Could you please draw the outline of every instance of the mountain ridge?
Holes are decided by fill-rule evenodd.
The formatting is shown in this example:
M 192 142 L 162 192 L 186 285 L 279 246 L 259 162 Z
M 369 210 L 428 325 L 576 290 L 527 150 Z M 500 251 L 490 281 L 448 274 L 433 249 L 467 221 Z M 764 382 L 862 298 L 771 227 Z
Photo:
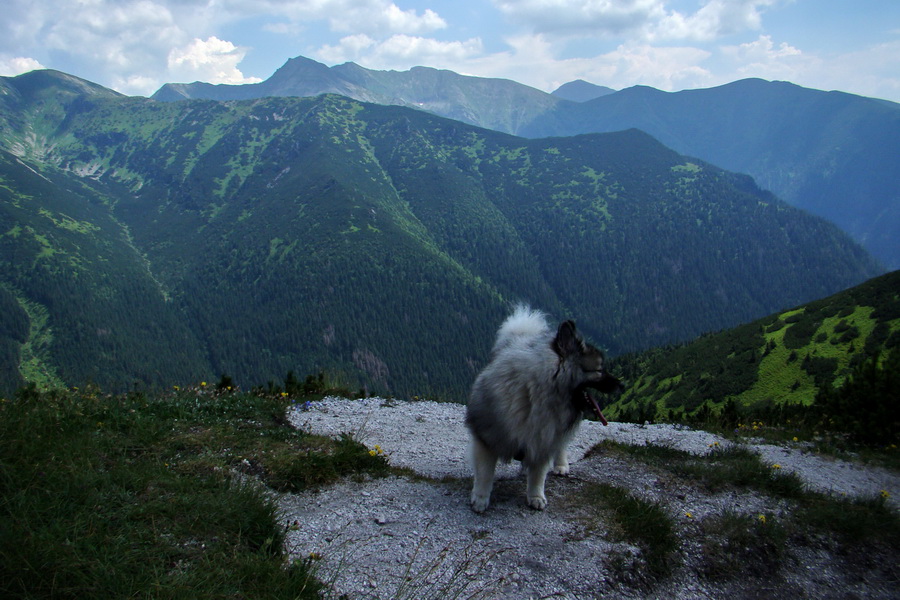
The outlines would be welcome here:
M 351 63 L 330 68 L 304 57 L 300 63 L 309 72 L 315 72 L 308 86 L 292 91 L 285 86 L 266 94 L 269 80 L 285 81 L 298 58 L 290 60 L 266 82 L 244 86 L 210 86 L 206 84 L 180 84 L 183 96 L 171 96 L 165 86 L 152 97 L 173 100 L 187 96 L 227 99 L 215 90 L 233 89 L 232 94 L 273 95 L 339 93 L 362 101 L 409 106 L 475 125 L 526 137 L 562 136 L 616 131 L 634 127 L 642 129 L 677 151 L 733 171 L 747 173 L 784 200 L 836 223 L 892 270 L 900 265 L 900 208 L 900 104 L 843 93 L 814 90 L 783 82 L 747 79 L 711 88 L 666 92 L 645 86 L 634 86 L 579 103 L 507 80 L 470 77 L 421 66 L 404 72 L 370 70 Z

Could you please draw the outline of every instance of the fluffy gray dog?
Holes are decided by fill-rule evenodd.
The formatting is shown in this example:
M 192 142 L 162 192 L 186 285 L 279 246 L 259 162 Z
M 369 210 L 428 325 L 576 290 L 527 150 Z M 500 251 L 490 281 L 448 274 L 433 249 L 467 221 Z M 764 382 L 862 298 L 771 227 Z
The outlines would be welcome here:
M 605 426 L 606 422 L 597 404 L 587 392 L 588 387 L 609 393 L 621 389 L 620 381 L 605 372 L 602 352 L 582 339 L 572 320 L 564 321 L 554 333 L 542 312 L 520 305 L 500 327 L 490 361 L 474 382 L 467 409 L 466 423 L 472 435 L 472 456 L 474 467 L 474 481 L 471 497 L 473 511 L 481 512 L 488 508 L 497 461 L 521 460 L 527 472 L 527 504 L 541 511 L 547 503 L 544 491 L 545 478 L 551 469 L 558 474 L 569 474 L 566 446 L 582 419 L 584 409 L 593 408 Z

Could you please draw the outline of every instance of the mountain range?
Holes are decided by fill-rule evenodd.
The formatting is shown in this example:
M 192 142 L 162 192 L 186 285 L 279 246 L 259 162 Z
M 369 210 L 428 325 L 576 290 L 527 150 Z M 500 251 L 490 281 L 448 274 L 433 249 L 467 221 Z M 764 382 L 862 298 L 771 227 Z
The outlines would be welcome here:
M 460 401 L 487 356 L 496 328 L 513 302 L 525 300 L 559 318 L 575 317 L 589 339 L 616 354 L 689 339 L 842 290 L 882 272 L 876 261 L 834 225 L 784 203 L 750 178 L 677 153 L 640 130 L 530 140 L 440 117 L 422 110 L 362 102 L 338 95 L 171 102 L 124 96 L 59 71 L 37 71 L 0 81 L 0 387 L 7 391 L 27 381 L 46 386 L 95 384 L 111 389 L 190 383 L 226 374 L 240 386 L 264 385 L 295 373 L 326 372 L 345 383 L 381 393 L 430 394 Z
M 825 218 L 840 226 L 890 269 L 900 268 L 900 125 L 900 104 L 843 93 L 812 90 L 788 83 L 748 79 L 713 88 L 668 93 L 643 85 L 616 91 L 582 81 L 568 83 L 551 94 L 511 81 L 466 76 L 420 66 L 404 72 L 369 70 L 352 63 L 330 67 L 299 56 L 290 60 L 263 83 L 242 85 L 165 84 L 152 98 L 167 101 L 195 98 L 226 100 L 279 96 L 312 96 L 324 93 L 336 93 L 367 102 L 414 107 L 457 120 L 525 137 L 565 136 L 639 128 L 673 149 L 726 169 L 749 174 L 762 186 L 791 204 Z

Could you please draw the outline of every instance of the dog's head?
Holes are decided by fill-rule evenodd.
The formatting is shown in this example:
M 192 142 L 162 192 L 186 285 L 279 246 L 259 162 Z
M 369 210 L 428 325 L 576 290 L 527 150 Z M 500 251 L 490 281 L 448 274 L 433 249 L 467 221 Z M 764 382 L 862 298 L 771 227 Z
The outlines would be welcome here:
M 573 321 L 568 320 L 561 323 L 551 346 L 562 362 L 567 362 L 574 375 L 572 394 L 573 401 L 583 410 L 592 409 L 603 424 L 608 424 L 598 404 L 587 390 L 592 389 L 604 393 L 621 392 L 624 388 L 623 384 L 605 370 L 603 353 L 591 344 L 586 343 L 577 330 Z

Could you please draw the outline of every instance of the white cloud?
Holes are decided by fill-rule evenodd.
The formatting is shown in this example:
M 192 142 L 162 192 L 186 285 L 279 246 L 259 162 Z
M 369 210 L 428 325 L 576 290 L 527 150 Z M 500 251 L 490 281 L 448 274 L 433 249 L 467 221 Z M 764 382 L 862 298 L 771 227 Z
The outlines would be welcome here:
M 365 35 L 355 35 L 342 38 L 337 46 L 325 46 L 316 53 L 317 59 L 332 63 L 340 63 L 350 61 L 363 61 L 366 67 L 377 69 L 405 69 L 420 65 L 442 68 L 456 67 L 477 56 L 483 51 L 481 40 L 477 38 L 461 41 L 444 42 L 430 38 L 397 34 L 380 42 Z
M 430 9 L 426 9 L 422 15 L 417 14 L 414 10 L 403 11 L 393 3 L 373 2 L 361 8 L 353 7 L 345 11 L 334 11 L 330 13 L 340 16 L 330 16 L 329 21 L 333 30 L 376 33 L 391 33 L 414 34 L 425 33 L 445 28 L 447 24 L 439 15 Z
M 246 54 L 246 49 L 240 48 L 231 43 L 213 36 L 205 40 L 195 39 L 187 46 L 171 50 L 168 56 L 168 74 L 183 82 L 200 81 L 216 84 L 224 83 L 229 84 L 255 83 L 261 81 L 259 78 L 245 77 L 237 67 Z
M 341 63 L 358 60 L 364 50 L 376 45 L 377 41 L 365 34 L 350 35 L 340 39 L 338 45 L 325 45 L 316 52 L 316 58 L 327 63 Z
M 691 47 L 669 47 L 663 48 L 646 45 L 620 45 L 616 50 L 598 57 L 597 61 L 613 68 L 612 84 L 604 84 L 616 88 L 642 84 L 669 91 L 690 87 L 699 87 L 706 84 L 711 79 L 711 72 L 700 65 L 711 55 L 707 50 Z
M 678 40 L 709 41 L 730 34 L 758 30 L 761 26 L 762 17 L 761 10 L 775 4 L 776 0 L 710 0 L 693 14 L 686 16 L 678 12 L 674 11 L 648 29 L 648 40 Z
M 0 76 L 14 76 L 34 70 L 46 68 L 40 62 L 32 58 L 24 57 L 11 57 L 9 58 L 0 58 Z
M 746 77 L 757 77 L 773 80 L 788 80 L 795 81 L 802 73 L 817 69 L 821 61 L 815 57 L 806 55 L 800 50 L 785 42 L 776 45 L 769 35 L 760 35 L 755 41 L 733 46 L 724 46 L 719 49 L 723 58 L 730 62 L 729 72 L 737 75 L 737 78 Z

